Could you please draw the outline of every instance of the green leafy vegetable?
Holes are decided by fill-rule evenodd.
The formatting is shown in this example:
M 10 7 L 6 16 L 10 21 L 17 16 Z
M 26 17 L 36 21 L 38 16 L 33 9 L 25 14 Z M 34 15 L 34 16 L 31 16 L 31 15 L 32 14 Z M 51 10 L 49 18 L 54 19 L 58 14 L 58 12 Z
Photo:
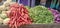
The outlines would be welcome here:
M 32 17 L 33 23 L 52 23 L 53 21 L 53 17 L 52 13 L 48 10 L 49 9 L 43 6 L 39 6 L 41 5 L 34 7 L 35 8 L 28 9 L 30 13 L 29 12 L 31 19 Z

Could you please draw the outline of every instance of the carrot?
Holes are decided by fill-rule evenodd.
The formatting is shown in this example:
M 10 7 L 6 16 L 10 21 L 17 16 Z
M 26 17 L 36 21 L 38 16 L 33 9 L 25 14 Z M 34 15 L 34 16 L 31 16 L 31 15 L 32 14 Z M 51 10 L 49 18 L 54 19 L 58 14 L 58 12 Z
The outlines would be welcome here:
M 21 3 L 20 5 L 17 3 L 10 5 L 10 10 L 9 11 L 11 12 L 7 13 L 7 15 L 10 19 L 9 23 L 7 24 L 12 28 L 17 28 L 22 25 L 27 24 L 31 24 L 32 22 L 32 21 L 29 16 L 28 11 Z

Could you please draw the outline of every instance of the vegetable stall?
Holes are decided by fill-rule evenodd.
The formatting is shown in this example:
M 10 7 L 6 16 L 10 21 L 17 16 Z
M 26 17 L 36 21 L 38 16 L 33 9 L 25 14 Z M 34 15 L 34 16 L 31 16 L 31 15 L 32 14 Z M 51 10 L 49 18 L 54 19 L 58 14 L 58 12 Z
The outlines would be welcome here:
M 8 1 L 4 2 L 4 4 L 0 6 L 0 24 L 1 26 L 0 27 L 3 28 L 30 28 L 28 27 L 33 28 L 41 28 L 46 27 L 46 28 L 50 27 L 48 28 L 52 27 L 52 28 L 56 27 L 56 28 L 60 26 L 59 23 L 60 19 L 59 21 L 60 17 L 59 19 L 60 15 L 59 17 L 60 13 L 56 10 L 52 10 L 54 9 L 49 8 L 39 5 L 32 8 L 28 6 L 24 6 L 23 4 L 15 3 L 17 2 L 13 2 L 10 0 L 11 1 L 6 0 Z M 54 24 L 57 23 L 59 24 Z

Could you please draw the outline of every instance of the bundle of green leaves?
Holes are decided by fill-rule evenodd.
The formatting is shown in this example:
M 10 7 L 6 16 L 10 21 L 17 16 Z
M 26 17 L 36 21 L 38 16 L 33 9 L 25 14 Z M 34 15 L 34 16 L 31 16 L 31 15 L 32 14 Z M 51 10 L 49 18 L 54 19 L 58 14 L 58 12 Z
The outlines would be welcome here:
M 45 24 L 49 23 L 53 23 L 53 17 L 52 13 L 48 10 L 49 9 L 43 6 L 39 6 L 41 5 L 34 7 L 30 9 L 29 10 L 28 8 L 29 12 L 31 19 L 32 17 L 33 23 L 38 23 L 36 24 L 41 23 Z

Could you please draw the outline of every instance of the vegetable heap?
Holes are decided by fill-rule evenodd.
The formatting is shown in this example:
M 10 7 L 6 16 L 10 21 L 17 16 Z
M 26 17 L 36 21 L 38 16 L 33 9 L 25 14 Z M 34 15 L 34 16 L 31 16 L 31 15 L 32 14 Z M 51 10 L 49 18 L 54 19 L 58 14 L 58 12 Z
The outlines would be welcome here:
M 54 17 L 54 23 L 60 23 L 60 12 L 59 12 L 56 10 L 49 8 L 48 9 L 53 13 Z
M 11 0 L 8 1 L 8 0 L 4 2 L 3 5 L 0 6 L 0 24 L 8 25 L 6 24 L 8 23 L 10 19 L 8 18 L 6 14 L 9 9 L 9 5 L 14 2 L 11 2 Z
M 49 9 L 43 6 L 39 6 L 41 5 L 37 6 L 33 8 L 29 9 L 30 14 L 29 12 L 31 18 L 33 21 L 33 23 L 38 23 L 36 24 L 41 23 L 45 24 L 49 23 L 53 23 L 53 17 L 52 13 L 48 10 Z
M 10 27 L 14 28 L 18 28 L 16 27 L 26 24 L 31 24 L 32 22 L 32 21 L 29 16 L 28 11 L 22 4 L 14 3 L 16 4 L 11 4 L 10 7 L 10 9 L 8 13 L 7 14 L 10 19 L 9 23 L 8 23 Z
M 11 1 L 13 0 L 7 0 L 3 3 L 4 4 L 0 6 L 0 24 L 2 24 L 7 25 L 10 19 L 8 18 L 7 14 L 6 14 L 9 9 L 9 5 L 14 3 L 16 3 Z

